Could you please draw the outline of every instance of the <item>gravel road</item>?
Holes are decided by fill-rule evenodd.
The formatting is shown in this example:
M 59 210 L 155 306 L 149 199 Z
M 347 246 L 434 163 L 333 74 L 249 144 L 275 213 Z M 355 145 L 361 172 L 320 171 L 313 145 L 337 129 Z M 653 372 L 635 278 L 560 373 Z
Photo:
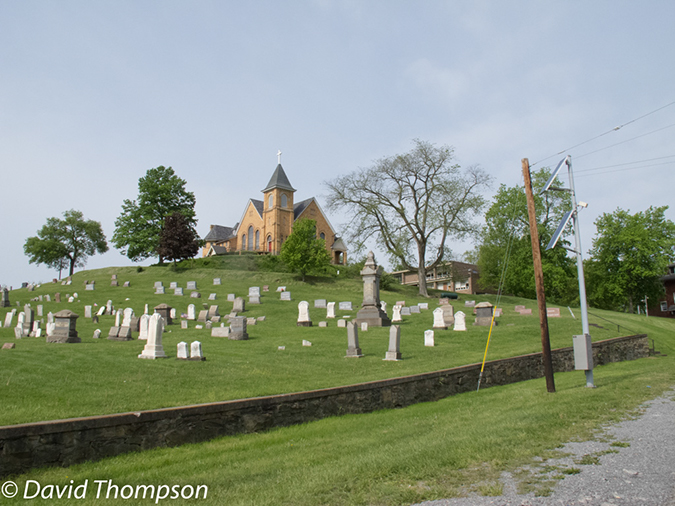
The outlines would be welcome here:
M 483 497 L 477 496 L 423 502 L 420 506 L 636 506 L 675 506 L 675 391 L 670 391 L 664 395 L 643 405 L 640 416 L 604 428 L 599 440 L 580 443 L 567 443 L 561 451 L 572 455 L 558 459 L 551 459 L 522 469 L 517 473 L 503 473 L 501 479 L 503 486 L 503 495 L 498 497 Z M 547 497 L 537 497 L 534 492 L 523 494 L 517 493 L 515 476 L 537 477 L 539 490 L 544 490 L 547 486 L 554 491 Z

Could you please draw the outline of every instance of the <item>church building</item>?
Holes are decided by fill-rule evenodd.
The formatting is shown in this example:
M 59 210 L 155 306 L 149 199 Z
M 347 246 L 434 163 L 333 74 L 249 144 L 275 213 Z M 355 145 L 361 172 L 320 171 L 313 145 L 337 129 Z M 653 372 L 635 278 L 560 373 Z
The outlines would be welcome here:
M 211 225 L 209 233 L 204 237 L 205 245 L 202 253 L 203 257 L 241 251 L 249 251 L 272 254 L 279 254 L 282 244 L 291 233 L 293 225 L 297 220 L 305 218 L 316 221 L 317 237 L 325 240 L 327 250 L 331 256 L 331 262 L 335 264 L 346 264 L 347 247 L 336 234 L 323 211 L 314 197 L 298 202 L 294 202 L 294 190 L 279 160 L 279 162 L 266 187 L 262 191 L 264 200 L 249 199 L 239 223 L 232 227 Z

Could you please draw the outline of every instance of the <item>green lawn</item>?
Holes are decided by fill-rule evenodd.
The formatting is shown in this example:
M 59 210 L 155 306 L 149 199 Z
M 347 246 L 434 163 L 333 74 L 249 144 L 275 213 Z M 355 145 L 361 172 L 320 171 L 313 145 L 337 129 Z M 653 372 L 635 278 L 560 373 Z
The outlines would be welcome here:
M 331 320 L 327 328 L 318 328 L 318 321 L 325 320 L 325 309 L 313 309 L 314 298 L 352 302 L 354 318 L 362 298 L 362 283 L 357 279 L 331 279 L 326 282 L 302 283 L 285 274 L 200 269 L 178 274 L 156 266 L 138 274 L 134 268 L 103 269 L 75 274 L 72 286 L 49 283 L 29 292 L 24 289 L 11 291 L 11 302 L 23 304 L 40 295 L 62 293 L 62 303 L 42 302 L 45 314 L 67 308 L 80 315 L 77 326 L 82 344 L 47 344 L 44 338 L 15 339 L 12 328 L 0 328 L 0 341 L 17 343 L 15 349 L 0 352 L 0 425 L 141 410 L 309 390 L 431 371 L 482 361 L 488 328 L 472 326 L 473 314 L 467 309 L 467 332 L 436 331 L 436 347 L 424 347 L 424 331 L 431 328 L 437 299 L 421 299 L 412 288 L 397 287 L 397 292 L 381 292 L 390 309 L 398 299 L 410 304 L 429 301 L 430 310 L 404 318 L 401 331 L 402 362 L 382 361 L 388 346 L 388 328 L 373 328 L 359 334 L 364 359 L 344 359 L 347 342 L 346 331 Z M 170 359 L 150 361 L 136 358 L 144 347 L 144 340 L 122 342 L 105 339 L 115 317 L 101 316 L 98 325 L 83 317 L 85 304 L 104 305 L 109 298 L 117 308 L 132 307 L 139 316 L 147 302 L 151 308 L 165 301 L 184 314 L 191 302 L 200 309 L 210 293 L 216 293 L 221 314 L 227 314 L 233 307 L 226 294 L 248 295 L 248 287 L 268 284 L 271 292 L 262 293 L 262 305 L 248 305 L 245 316 L 266 316 L 266 320 L 248 328 L 249 341 L 235 341 L 212 337 L 207 329 L 181 329 L 178 323 L 166 328 L 163 345 Z M 536 310 L 535 301 L 503 298 L 504 313 L 493 333 L 488 360 L 541 351 L 538 316 L 521 316 L 512 311 L 515 304 L 524 304 Z M 553 348 L 571 346 L 571 336 L 580 332 L 580 323 L 563 307 L 562 318 L 550 319 L 551 343 Z M 172 280 L 185 287 L 188 280 L 195 280 L 203 298 L 178 297 L 172 294 L 154 295 L 154 281 L 162 281 L 167 288 Z M 199 363 L 174 360 L 177 342 L 199 340 L 207 360 Z M 309 300 L 314 327 L 296 327 L 298 301 Z M 604 329 L 592 328 L 595 341 L 629 333 L 625 328 L 619 334 L 617 327 L 598 320 Z M 636 332 L 642 331 L 634 321 L 610 312 L 610 318 L 621 322 Z M 120 284 L 131 279 L 131 288 L 110 287 L 110 273 L 117 273 Z M 291 291 L 293 302 L 281 301 L 275 288 L 282 285 Z M 84 280 L 96 280 L 96 291 L 84 291 Z M 65 294 L 79 293 L 77 302 L 65 303 Z M 102 339 L 92 339 L 95 328 L 102 329 Z M 464 309 L 464 300 L 454 302 L 455 310 Z M 214 276 L 221 277 L 223 285 L 213 286 Z M 475 296 L 474 300 L 495 300 L 490 296 Z M 302 347 L 302 340 L 310 340 L 312 347 Z M 348 316 L 348 312 L 337 312 L 338 316 Z
M 590 310 L 623 326 L 622 330 L 594 316 L 590 320 L 605 328 L 591 327 L 594 340 L 635 333 L 647 333 L 664 355 L 595 368 L 596 389 L 586 389 L 583 372 L 556 373 L 557 393 L 548 395 L 543 379 L 458 395 L 441 401 L 363 415 L 349 415 L 262 433 L 222 438 L 204 443 L 130 454 L 62 469 L 37 470 L 14 478 L 22 494 L 27 479 L 60 486 L 88 484 L 86 499 L 60 499 L 57 504 L 152 504 L 154 500 L 97 500 L 95 480 L 110 480 L 117 485 L 208 486 L 208 496 L 198 504 L 257 505 L 382 505 L 405 504 L 469 493 L 500 494 L 499 473 L 547 455 L 567 440 L 591 437 L 600 424 L 622 418 L 644 401 L 675 385 L 675 321 Z M 387 329 L 372 329 L 359 335 L 365 358 L 345 360 L 346 332 L 331 321 L 329 329 L 295 327 L 298 301 L 322 298 L 359 304 L 361 288 L 359 280 L 336 279 L 326 283 L 299 283 L 286 274 L 202 270 L 176 274 L 157 267 L 141 273 L 121 268 L 76 274 L 72 287 L 48 284 L 29 293 L 25 290 L 11 291 L 12 303 L 47 293 L 79 291 L 81 303 L 44 303 L 46 311 L 67 307 L 83 314 L 82 306 L 93 300 L 102 305 L 110 297 L 117 307 L 131 306 L 140 314 L 146 301 L 152 306 L 165 301 L 184 311 L 193 299 L 153 295 L 153 281 L 197 282 L 203 298 L 215 291 L 223 314 L 230 310 L 225 294 L 245 295 L 249 286 L 271 285 L 271 292 L 263 294 L 262 305 L 249 307 L 250 316 L 266 315 L 267 321 L 250 328 L 251 341 L 240 342 L 211 338 L 207 331 L 171 329 L 165 336 L 165 350 L 174 356 L 177 341 L 201 340 L 207 362 L 151 361 L 136 359 L 144 344 L 91 339 L 95 326 L 81 318 L 77 326 L 84 343 L 68 345 L 45 344 L 44 339 L 14 339 L 12 329 L 0 329 L 2 341 L 17 342 L 17 349 L 0 351 L 0 397 L 2 424 L 163 407 L 325 387 L 428 371 L 481 361 L 488 329 L 469 325 L 467 333 L 437 332 L 436 347 L 423 347 L 423 333 L 432 323 L 431 310 L 406 318 L 402 326 L 402 362 L 382 362 L 387 346 Z M 536 302 L 504 298 L 504 312 L 493 334 L 489 360 L 541 350 L 538 317 L 520 317 L 511 311 L 516 303 L 536 309 Z M 550 320 L 552 347 L 569 346 L 582 325 L 564 308 L 562 318 Z M 409 304 L 423 301 L 410 290 L 382 293 L 389 305 L 403 298 Z M 112 272 L 133 280 L 131 289 L 108 287 Z M 280 302 L 274 288 L 284 284 L 292 292 L 293 302 Z M 83 279 L 97 279 L 97 291 L 84 292 Z M 113 317 L 103 317 L 99 326 L 106 334 Z M 311 307 L 310 314 L 316 323 L 326 314 Z M 221 287 L 211 285 L 215 275 L 224 279 Z M 303 338 L 312 341 L 313 347 L 301 347 Z

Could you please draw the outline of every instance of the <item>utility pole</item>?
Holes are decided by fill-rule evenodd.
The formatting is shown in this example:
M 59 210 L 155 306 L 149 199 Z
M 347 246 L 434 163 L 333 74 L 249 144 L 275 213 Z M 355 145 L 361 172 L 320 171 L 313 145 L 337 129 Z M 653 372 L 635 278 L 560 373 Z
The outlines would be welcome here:
M 530 175 L 529 160 L 525 157 L 522 161 L 522 169 L 524 178 L 530 229 L 536 288 L 537 297 L 540 321 L 542 348 L 542 356 L 547 388 L 547 392 L 554 393 L 555 388 L 549 334 L 543 277 L 543 272 L 541 260 L 541 255 L 531 180 Z

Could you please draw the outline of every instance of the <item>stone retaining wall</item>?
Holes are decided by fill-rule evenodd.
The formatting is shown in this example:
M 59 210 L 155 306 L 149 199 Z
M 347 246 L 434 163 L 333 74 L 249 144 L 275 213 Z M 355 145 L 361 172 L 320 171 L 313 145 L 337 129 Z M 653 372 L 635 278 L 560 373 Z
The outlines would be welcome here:
M 0 477 L 21 473 L 35 467 L 52 466 L 66 466 L 85 461 L 93 461 L 127 452 L 199 442 L 222 436 L 255 432 L 312 421 L 348 413 L 365 413 L 383 409 L 398 408 L 421 402 L 433 401 L 459 393 L 475 390 L 480 370 L 480 363 L 450 369 L 348 386 L 296 393 L 146 411 L 24 424 L 0 427 Z M 518 382 L 544 376 L 540 353 L 486 362 L 481 388 Z M 647 335 L 643 334 L 593 342 L 594 365 L 646 357 L 649 353 Z M 556 373 L 575 369 L 572 347 L 552 350 L 553 365 Z

